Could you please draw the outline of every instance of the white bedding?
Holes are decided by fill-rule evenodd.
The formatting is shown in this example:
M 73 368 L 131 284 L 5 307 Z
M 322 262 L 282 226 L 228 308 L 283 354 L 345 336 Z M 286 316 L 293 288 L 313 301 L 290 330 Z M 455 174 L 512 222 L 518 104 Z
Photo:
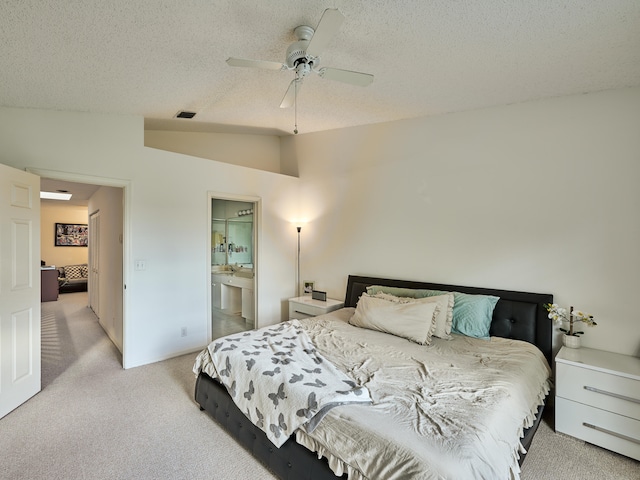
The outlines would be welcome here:
M 330 411 L 312 433 L 299 429 L 296 436 L 298 442 L 328 458 L 331 468 L 339 475 L 346 471 L 351 479 L 519 479 L 518 455 L 523 429 L 532 425 L 536 410 L 548 392 L 550 385 L 550 369 L 543 355 L 536 347 L 525 342 L 495 337 L 485 340 L 456 335 L 450 340 L 434 338 L 430 346 L 422 346 L 401 338 L 352 326 L 347 323 L 354 310 L 347 308 L 329 314 L 301 321 L 315 346 L 328 360 L 368 389 L 374 402 L 372 406 L 344 406 Z
M 451 479 L 519 479 L 518 453 L 523 451 L 520 441 L 524 429 L 532 425 L 537 407 L 542 403 L 550 387 L 550 369 L 543 355 L 536 347 L 525 342 L 494 337 L 489 340 L 472 338 L 454 334 L 450 340 L 434 338 L 428 347 L 399 337 L 350 325 L 348 321 L 354 312 L 354 308 L 345 308 L 322 316 L 301 320 L 299 324 L 307 334 L 320 355 L 360 385 L 368 389 L 373 405 L 344 405 L 331 409 L 311 433 L 303 426 L 296 430 L 296 441 L 327 458 L 332 469 L 338 476 L 347 471 L 350 480 Z

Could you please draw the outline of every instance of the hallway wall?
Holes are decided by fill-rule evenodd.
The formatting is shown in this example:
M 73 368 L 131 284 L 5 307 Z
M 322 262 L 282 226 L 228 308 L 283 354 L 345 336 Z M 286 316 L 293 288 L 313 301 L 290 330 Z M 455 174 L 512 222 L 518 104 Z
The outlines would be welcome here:
M 89 213 L 100 212 L 100 235 L 99 270 L 100 282 L 98 288 L 99 314 L 99 323 L 119 350 L 123 352 L 123 206 L 123 188 L 101 186 L 89 200 Z

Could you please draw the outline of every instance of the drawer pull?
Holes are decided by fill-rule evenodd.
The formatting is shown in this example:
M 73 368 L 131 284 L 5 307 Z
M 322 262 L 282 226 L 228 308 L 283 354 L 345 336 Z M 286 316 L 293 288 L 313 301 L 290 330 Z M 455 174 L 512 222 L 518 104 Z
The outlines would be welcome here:
M 295 310 L 294 313 L 301 314 L 309 315 L 307 314 L 309 313 L 301 311 L 297 310 Z
M 629 401 L 631 402 L 640 404 L 640 399 L 638 399 L 610 392 L 593 387 L 589 386 L 584 386 L 584 389 L 592 392 L 610 396 L 616 398 Z
M 589 423 L 583 422 L 583 426 L 593 429 L 597 431 L 605 433 L 637 444 L 640 444 L 640 440 L 603 428 Z

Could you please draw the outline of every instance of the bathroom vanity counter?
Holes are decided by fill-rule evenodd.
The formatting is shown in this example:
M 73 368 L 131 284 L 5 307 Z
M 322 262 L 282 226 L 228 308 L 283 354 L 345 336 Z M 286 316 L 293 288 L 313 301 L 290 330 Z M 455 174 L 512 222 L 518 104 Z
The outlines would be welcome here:
M 253 322 L 255 317 L 254 310 L 253 294 L 254 290 L 254 279 L 243 275 L 238 275 L 231 271 L 222 272 L 218 271 L 211 274 L 212 298 L 213 307 L 228 311 L 232 313 L 239 313 L 248 321 Z

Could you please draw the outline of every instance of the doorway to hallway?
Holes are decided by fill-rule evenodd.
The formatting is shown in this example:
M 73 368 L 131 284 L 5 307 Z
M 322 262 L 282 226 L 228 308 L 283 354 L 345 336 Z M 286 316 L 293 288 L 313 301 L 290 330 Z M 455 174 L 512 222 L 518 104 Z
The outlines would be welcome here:
M 125 262 L 127 243 L 126 229 L 129 207 L 128 182 L 123 180 L 36 169 L 31 170 L 41 176 L 41 187 L 51 187 L 55 190 L 64 189 L 74 194 L 70 202 L 83 200 L 84 212 L 84 223 L 89 225 L 89 248 L 84 248 L 88 287 L 87 304 L 99 319 L 99 324 L 122 355 L 122 367 L 126 368 L 126 333 Z M 54 252 L 48 252 L 47 262 L 60 267 L 70 264 L 70 260 L 66 258 L 65 247 L 57 247 Z M 45 237 L 43 232 L 42 244 L 53 244 L 49 227 L 43 224 L 42 229 L 49 237 Z M 69 252 L 73 247 L 66 247 Z M 64 213 L 61 209 L 59 215 Z

